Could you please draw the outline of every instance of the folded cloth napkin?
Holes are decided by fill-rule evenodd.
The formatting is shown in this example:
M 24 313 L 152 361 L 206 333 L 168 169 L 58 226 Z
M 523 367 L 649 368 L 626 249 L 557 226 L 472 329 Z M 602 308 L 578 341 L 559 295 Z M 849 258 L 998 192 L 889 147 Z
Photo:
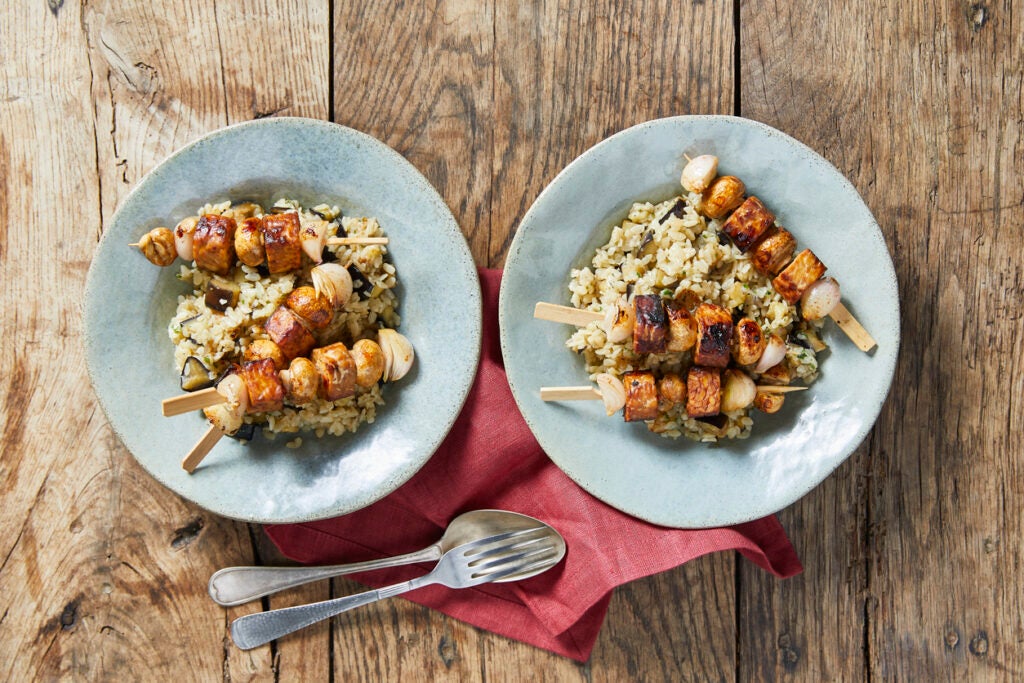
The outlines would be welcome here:
M 760 567 L 784 578 L 798 573 L 803 569 L 777 518 L 771 517 L 731 527 L 705 530 L 679 530 L 652 525 L 615 510 L 582 490 L 549 460 L 532 435 L 517 408 L 506 380 L 499 344 L 497 308 L 501 271 L 482 270 L 484 332 L 480 368 L 462 413 L 438 451 L 415 476 L 392 494 L 364 509 L 342 517 L 309 523 L 267 526 L 267 534 L 286 556 L 302 563 L 354 562 L 410 552 L 435 543 L 452 517 L 474 509 L 505 509 L 533 516 L 554 526 L 566 539 L 568 550 L 565 560 L 551 570 L 524 581 L 457 590 L 432 585 L 408 594 L 407 598 L 484 629 L 582 661 L 588 659 L 609 606 L 612 588 L 677 566 L 712 551 L 737 550 Z M 407 566 L 354 575 L 357 580 L 377 588 L 424 574 L 424 566 Z

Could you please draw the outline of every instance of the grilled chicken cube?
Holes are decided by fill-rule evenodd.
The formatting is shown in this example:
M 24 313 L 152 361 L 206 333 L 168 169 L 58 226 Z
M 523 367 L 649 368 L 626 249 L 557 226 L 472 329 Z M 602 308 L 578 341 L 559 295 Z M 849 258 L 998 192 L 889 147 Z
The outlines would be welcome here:
M 269 412 L 279 410 L 283 407 L 285 392 L 272 359 L 268 358 L 244 362 L 239 374 L 244 382 L 248 393 L 250 412 Z
M 658 415 L 658 395 L 654 375 L 649 371 L 634 371 L 623 374 L 622 380 L 626 390 L 626 400 L 623 412 L 625 422 L 649 420 L 655 419 Z
M 329 302 L 325 297 L 318 295 L 313 287 L 308 285 L 299 287 L 290 292 L 286 298 L 285 305 L 299 316 L 313 329 L 321 329 L 327 326 L 333 318 L 333 310 Z
M 723 224 L 721 228 L 741 252 L 745 252 L 774 225 L 775 217 L 763 204 L 757 197 L 750 196 L 735 210 Z
M 298 357 L 293 359 L 288 367 L 280 372 L 280 377 L 289 401 L 296 405 L 302 405 L 310 402 L 317 397 L 319 385 L 319 377 L 315 365 L 309 358 Z
M 697 324 L 697 338 L 694 359 L 695 364 L 703 366 L 722 368 L 726 367 L 729 361 L 733 327 L 732 316 L 724 309 L 716 305 L 708 303 L 701 303 L 696 309 L 693 314 Z
M 668 336 L 668 324 L 664 307 L 660 295 L 638 295 L 634 297 L 634 307 L 635 317 L 633 335 L 633 350 L 637 353 L 664 353 L 666 349 Z
M 669 327 L 666 351 L 677 352 L 686 351 L 693 347 L 697 339 L 697 325 L 692 315 L 682 303 L 675 301 L 668 301 L 664 305 Z
M 323 398 L 333 401 L 351 396 L 355 393 L 357 377 L 357 370 L 355 362 L 347 347 L 341 341 L 328 346 L 314 349 L 311 358 L 315 366 L 320 379 L 320 391 Z
M 703 192 L 698 210 L 706 216 L 713 219 L 722 218 L 742 203 L 745 190 L 745 186 L 741 180 L 733 176 L 719 176 Z
M 792 305 L 800 299 L 805 290 L 825 273 L 826 267 L 814 254 L 811 250 L 805 248 L 773 281 L 773 285 L 777 292 Z
M 784 228 L 779 227 L 771 231 L 751 250 L 750 255 L 751 262 L 755 269 L 764 275 L 775 276 L 790 262 L 796 249 L 796 241 L 792 234 Z
M 720 413 L 721 391 L 721 371 L 716 368 L 694 366 L 689 369 L 687 377 L 687 401 L 686 405 L 687 415 L 694 418 L 715 416 Z
M 244 219 L 236 231 L 234 241 L 237 258 L 244 264 L 251 267 L 257 267 L 263 263 L 266 256 L 262 229 L 263 221 L 261 217 L 250 217 Z
M 674 404 L 685 404 L 687 395 L 687 389 L 686 382 L 678 375 L 674 373 L 667 373 L 657 382 L 658 394 L 661 402 L 667 409 Z
M 226 275 L 230 273 L 235 261 L 234 236 L 236 228 L 236 222 L 230 217 L 208 214 L 200 217 L 193 239 L 193 257 L 198 267 L 213 273 L 221 275 Z
M 252 361 L 267 358 L 271 359 L 274 363 L 275 369 L 279 372 L 283 370 L 287 362 L 281 349 L 274 341 L 267 339 L 258 339 L 251 342 L 245 350 L 243 354 L 243 361 Z
M 265 324 L 265 330 L 270 339 L 278 345 L 287 360 L 306 355 L 316 346 L 316 340 L 297 315 L 285 306 L 279 306 Z
M 273 274 L 289 272 L 298 269 L 301 265 L 300 221 L 297 212 L 266 215 L 263 219 L 263 236 L 268 270 Z
M 744 317 L 736 323 L 733 336 L 732 355 L 738 365 L 752 365 L 760 359 L 767 345 L 767 339 L 758 323 L 749 317 Z

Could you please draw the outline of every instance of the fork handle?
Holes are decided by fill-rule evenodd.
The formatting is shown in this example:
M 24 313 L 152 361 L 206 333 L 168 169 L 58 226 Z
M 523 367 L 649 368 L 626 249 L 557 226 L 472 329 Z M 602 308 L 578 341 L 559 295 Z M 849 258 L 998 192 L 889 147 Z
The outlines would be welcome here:
M 407 592 L 416 588 L 436 582 L 428 575 L 387 587 L 354 595 L 321 602 L 251 614 L 237 619 L 231 625 L 232 639 L 239 648 L 245 650 L 254 648 L 305 627 L 355 608 Z
M 218 571 L 211 576 L 208 587 L 209 596 L 219 604 L 225 606 L 235 606 L 274 593 L 314 581 L 347 574 L 391 567 L 418 562 L 435 561 L 441 557 L 440 547 L 436 544 L 423 550 L 399 556 L 351 564 L 314 567 L 271 567 L 245 566 L 229 567 Z

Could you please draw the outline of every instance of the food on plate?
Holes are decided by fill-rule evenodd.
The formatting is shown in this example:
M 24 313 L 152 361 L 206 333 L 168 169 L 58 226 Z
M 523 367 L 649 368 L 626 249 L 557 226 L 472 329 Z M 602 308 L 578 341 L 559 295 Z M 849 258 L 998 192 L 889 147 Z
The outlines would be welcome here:
M 381 243 L 332 245 L 327 240 L 340 235 L 362 238 L 380 238 L 383 232 L 375 218 L 341 216 L 337 208 L 321 205 L 308 209 L 293 200 L 281 199 L 266 211 L 253 202 L 208 204 L 181 223 L 176 257 L 191 251 L 193 263 L 180 266 L 177 276 L 193 288 L 178 298 L 177 310 L 168 327 L 183 390 L 206 389 L 217 377 L 216 393 L 203 412 L 211 423 L 227 433 L 251 438 L 257 426 L 267 436 L 309 430 L 317 436 L 355 431 L 363 423 L 372 422 L 384 401 L 380 382 L 401 379 L 412 366 L 414 354 L 409 340 L 392 328 L 399 327 L 396 269 L 387 259 L 387 248 Z M 303 249 L 303 230 L 310 227 L 317 249 Z
M 666 437 L 685 437 L 706 441 L 749 436 L 754 424 L 753 410 L 769 413 L 780 411 L 794 380 L 809 386 L 818 376 L 818 353 L 826 348 L 819 333 L 822 320 L 839 301 L 838 283 L 822 276 L 826 267 L 809 249 L 796 254 L 796 238 L 779 224 L 766 203 L 749 193 L 741 178 L 717 175 L 718 159 L 706 154 L 687 163 L 680 179 L 685 192 L 662 202 L 634 202 L 625 220 L 613 227 L 608 241 L 597 249 L 588 266 L 572 270 L 569 287 L 572 305 L 601 317 L 582 326 L 568 339 L 567 346 L 581 355 L 610 415 L 621 408 L 626 421 L 645 421 L 649 429 Z

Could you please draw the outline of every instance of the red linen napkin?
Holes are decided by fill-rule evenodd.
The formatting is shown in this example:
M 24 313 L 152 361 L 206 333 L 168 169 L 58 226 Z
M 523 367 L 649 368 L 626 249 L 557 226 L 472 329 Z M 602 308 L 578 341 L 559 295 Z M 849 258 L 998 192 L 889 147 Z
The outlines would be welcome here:
M 269 526 L 266 533 L 286 556 L 303 563 L 355 562 L 419 550 L 438 540 L 450 519 L 468 510 L 490 508 L 520 512 L 550 523 L 564 536 L 569 550 L 564 561 L 548 572 L 524 581 L 457 590 L 432 585 L 404 596 L 481 628 L 585 662 L 589 656 L 608 608 L 613 587 L 663 571 L 713 551 L 736 550 L 759 566 L 783 578 L 802 572 L 802 566 L 775 516 L 732 527 L 706 530 L 676 530 L 652 525 L 615 510 L 581 489 L 549 460 L 532 435 L 516 406 L 505 377 L 498 336 L 497 307 L 501 271 L 481 270 L 484 324 L 482 356 L 477 378 L 460 417 L 438 451 L 414 477 L 395 492 L 367 508 L 342 517 L 310 523 Z M 354 575 L 359 581 L 377 587 L 408 580 L 428 569 L 420 564 Z

